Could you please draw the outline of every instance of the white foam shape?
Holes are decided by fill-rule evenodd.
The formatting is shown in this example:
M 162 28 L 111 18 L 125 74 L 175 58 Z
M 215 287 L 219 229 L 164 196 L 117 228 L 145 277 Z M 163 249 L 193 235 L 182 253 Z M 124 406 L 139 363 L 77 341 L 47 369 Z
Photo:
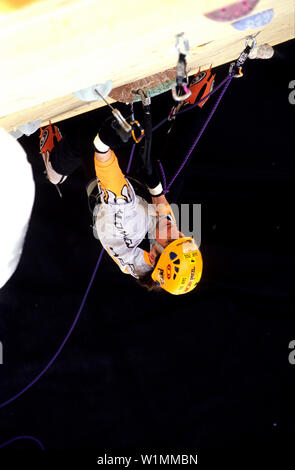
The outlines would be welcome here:
M 5 284 L 15 271 L 19 262 L 22 252 L 23 245 L 33 205 L 35 193 L 35 188 L 31 166 L 27 160 L 25 151 L 17 141 L 8 133 L 4 129 L 0 128 L 0 144 L 1 148 L 0 161 L 0 218 L 1 222 L 0 239 L 0 288 Z
M 100 96 L 94 91 L 96 90 L 105 98 L 108 96 L 112 89 L 112 82 L 113 81 L 109 80 L 104 83 L 100 84 L 97 84 L 85 89 L 77 91 L 73 93 L 76 97 L 83 101 L 88 101 L 86 102 L 101 100 Z
M 11 131 L 10 134 L 11 135 L 16 139 L 18 139 L 23 136 L 23 132 L 17 129 L 15 131 Z
M 36 120 L 38 121 L 30 122 L 29 122 L 20 126 L 18 126 L 18 130 L 20 131 L 27 136 L 29 136 L 35 132 L 39 129 L 42 123 L 42 120 Z

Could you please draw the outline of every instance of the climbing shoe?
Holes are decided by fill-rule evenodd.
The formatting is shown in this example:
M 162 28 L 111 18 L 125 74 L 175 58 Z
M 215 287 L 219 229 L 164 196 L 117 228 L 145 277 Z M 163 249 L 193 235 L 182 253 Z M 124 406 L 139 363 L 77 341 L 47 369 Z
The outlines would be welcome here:
M 54 170 L 50 161 L 50 156 L 56 144 L 61 141 L 62 137 L 61 133 L 57 126 L 52 126 L 50 121 L 48 126 L 44 128 L 40 128 L 40 134 L 39 138 L 40 144 L 40 153 L 42 156 L 45 165 L 47 176 L 50 182 L 56 185 L 62 183 L 66 180 L 67 176 L 59 174 Z

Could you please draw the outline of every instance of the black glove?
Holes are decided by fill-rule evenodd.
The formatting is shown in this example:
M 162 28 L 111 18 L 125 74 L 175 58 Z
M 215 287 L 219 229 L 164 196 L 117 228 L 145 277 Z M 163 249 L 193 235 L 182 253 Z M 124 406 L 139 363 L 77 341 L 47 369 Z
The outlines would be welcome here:
M 163 190 L 156 162 L 151 158 L 146 158 L 144 147 L 141 147 L 139 151 L 140 157 L 142 161 L 143 165 L 142 170 L 142 176 L 145 183 L 148 187 L 149 191 L 152 196 L 158 196 L 163 194 Z
M 110 119 L 106 120 L 100 129 L 98 133 L 100 140 L 106 145 L 113 149 L 115 149 L 122 146 L 122 142 L 126 144 L 131 136 L 131 132 L 127 133 L 119 124 L 116 119 Z

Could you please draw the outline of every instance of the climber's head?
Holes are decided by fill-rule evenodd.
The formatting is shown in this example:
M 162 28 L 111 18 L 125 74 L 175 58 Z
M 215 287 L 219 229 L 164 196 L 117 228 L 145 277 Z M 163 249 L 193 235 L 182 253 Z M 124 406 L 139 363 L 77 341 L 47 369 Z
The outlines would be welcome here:
M 195 240 L 191 237 L 187 237 L 179 231 L 173 217 L 169 216 L 165 217 L 161 217 L 157 224 L 155 232 L 155 239 L 152 240 L 149 255 L 150 262 L 154 269 L 139 278 L 139 284 L 145 287 L 149 290 L 159 290 L 163 289 L 172 294 L 178 295 L 189 292 L 195 288 L 201 277 L 202 273 L 202 257 Z
M 177 295 L 187 293 L 194 289 L 200 280 L 203 266 L 201 254 L 193 238 L 181 236 L 181 237 L 168 242 L 166 247 L 157 244 L 157 248 L 161 253 L 154 267 L 151 277 L 158 285 L 169 293 Z

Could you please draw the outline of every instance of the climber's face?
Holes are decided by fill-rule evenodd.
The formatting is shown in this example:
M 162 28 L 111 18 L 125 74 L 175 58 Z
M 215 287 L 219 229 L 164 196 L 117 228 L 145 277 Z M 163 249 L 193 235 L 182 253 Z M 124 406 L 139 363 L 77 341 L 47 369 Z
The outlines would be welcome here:
M 164 248 L 170 243 L 174 240 L 179 238 L 183 236 L 183 235 L 178 229 L 177 225 L 172 223 L 171 222 L 171 221 L 165 218 L 162 218 L 158 223 L 156 227 L 156 232 L 155 237 L 158 243 Z
M 176 224 L 171 223 L 168 219 L 164 218 L 158 222 L 156 228 L 155 237 L 157 244 L 153 244 L 149 253 L 149 258 L 152 264 L 155 265 L 156 260 L 158 256 L 162 253 L 164 248 L 165 248 L 174 240 L 184 236 L 178 229 Z

